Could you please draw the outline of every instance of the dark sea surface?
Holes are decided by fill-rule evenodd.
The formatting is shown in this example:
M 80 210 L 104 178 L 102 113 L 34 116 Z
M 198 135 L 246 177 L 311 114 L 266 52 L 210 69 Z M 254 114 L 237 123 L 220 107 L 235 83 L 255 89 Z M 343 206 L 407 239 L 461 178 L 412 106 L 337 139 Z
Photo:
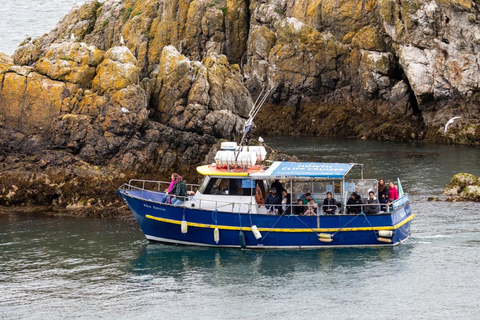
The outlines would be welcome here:
M 266 142 L 282 151 L 298 155 L 301 160 L 333 162 L 337 161 L 365 163 L 365 177 L 390 179 L 400 177 L 405 191 L 411 194 L 412 212 L 417 216 L 412 223 L 411 237 L 405 244 L 392 248 L 354 248 L 313 250 L 261 251 L 187 247 L 149 243 L 134 222 L 64 217 L 50 217 L 42 213 L 30 214 L 12 212 L 0 215 L 0 319 L 63 319 L 67 318 L 104 319 L 344 319 L 480 319 L 480 203 L 460 202 L 455 203 L 426 201 L 430 197 L 441 197 L 442 187 L 449 182 L 454 173 L 465 171 L 480 176 L 480 150 L 473 147 L 294 137 L 265 137 Z
M 52 30 L 65 14 L 66 14 L 74 7 L 75 3 L 79 6 L 83 4 L 86 0 L 0 0 L 0 52 L 5 54 L 12 55 L 18 46 L 25 38 L 29 37 L 36 38 Z

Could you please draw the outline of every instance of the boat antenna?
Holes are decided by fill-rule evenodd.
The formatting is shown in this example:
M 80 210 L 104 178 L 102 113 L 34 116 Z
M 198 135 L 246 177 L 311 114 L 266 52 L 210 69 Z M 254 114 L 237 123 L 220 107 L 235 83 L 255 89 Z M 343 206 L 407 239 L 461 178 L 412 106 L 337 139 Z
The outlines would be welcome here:
M 241 149 L 242 145 L 247 134 L 253 124 L 253 121 L 256 116 L 261 108 L 264 104 L 268 97 L 271 92 L 273 91 L 274 87 L 271 87 L 262 97 L 262 94 L 265 89 L 262 89 L 253 106 L 249 113 L 249 117 L 246 121 L 244 125 L 242 138 L 241 138 L 239 146 L 239 150 Z

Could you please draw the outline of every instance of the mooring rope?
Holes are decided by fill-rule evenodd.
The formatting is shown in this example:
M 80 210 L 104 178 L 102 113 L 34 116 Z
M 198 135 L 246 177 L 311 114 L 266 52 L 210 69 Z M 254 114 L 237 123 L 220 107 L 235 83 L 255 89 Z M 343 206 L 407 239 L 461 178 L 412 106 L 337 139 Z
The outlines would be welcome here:
M 269 229 L 271 229 L 275 227 L 275 226 L 282 217 L 284 216 L 285 212 L 284 212 Z M 264 235 L 266 236 L 261 236 L 263 237 L 259 240 L 262 241 L 267 237 L 267 236 L 270 232 L 270 230 Z

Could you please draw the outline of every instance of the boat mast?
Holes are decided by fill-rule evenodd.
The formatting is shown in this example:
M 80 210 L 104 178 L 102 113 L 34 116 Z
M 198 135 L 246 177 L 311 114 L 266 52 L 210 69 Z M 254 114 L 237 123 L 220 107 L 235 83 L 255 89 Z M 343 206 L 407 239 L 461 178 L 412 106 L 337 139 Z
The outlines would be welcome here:
M 249 113 L 249 117 L 245 123 L 244 126 L 243 130 L 243 134 L 239 144 L 239 151 L 241 151 L 241 148 L 245 138 L 248 132 L 253 124 L 254 119 L 265 102 L 270 93 L 273 91 L 274 87 L 272 87 L 262 96 L 263 91 L 264 92 L 265 88 L 261 91 Z

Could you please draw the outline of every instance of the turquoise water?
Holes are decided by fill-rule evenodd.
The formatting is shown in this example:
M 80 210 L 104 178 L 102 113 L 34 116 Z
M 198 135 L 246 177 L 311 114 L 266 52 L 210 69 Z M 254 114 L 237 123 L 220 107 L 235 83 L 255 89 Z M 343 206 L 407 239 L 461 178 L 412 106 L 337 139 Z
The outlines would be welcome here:
M 416 190 L 412 196 L 412 211 L 417 215 L 412 224 L 412 236 L 405 244 L 394 248 L 329 249 L 306 251 L 249 251 L 171 246 L 147 242 L 135 222 L 112 221 L 82 218 L 49 217 L 41 213 L 32 214 L 0 213 L 0 318 L 11 319 L 27 318 L 44 319 L 84 318 L 123 319 L 141 318 L 150 319 L 241 319 L 259 317 L 270 319 L 447 319 L 459 317 L 463 319 L 477 319 L 480 308 L 480 280 L 478 276 L 480 264 L 480 203 L 427 202 L 429 196 L 439 196 L 441 185 L 450 179 L 452 171 L 462 164 L 452 160 L 460 154 L 466 171 L 478 170 L 478 149 L 465 147 L 402 144 L 371 141 L 308 139 L 265 138 L 272 145 L 284 145 L 284 150 L 293 148 L 309 159 L 350 159 L 356 161 L 364 157 L 373 157 L 364 150 L 384 150 L 388 154 L 397 154 L 395 167 L 405 179 L 404 189 Z M 345 157 L 311 150 L 325 148 L 330 144 L 346 152 Z M 386 162 L 378 161 L 368 165 L 371 171 L 384 170 Z M 427 154 L 419 158 L 403 157 L 404 153 L 417 152 L 419 147 Z M 415 174 L 423 179 L 415 183 Z M 385 169 L 386 178 L 391 172 Z

